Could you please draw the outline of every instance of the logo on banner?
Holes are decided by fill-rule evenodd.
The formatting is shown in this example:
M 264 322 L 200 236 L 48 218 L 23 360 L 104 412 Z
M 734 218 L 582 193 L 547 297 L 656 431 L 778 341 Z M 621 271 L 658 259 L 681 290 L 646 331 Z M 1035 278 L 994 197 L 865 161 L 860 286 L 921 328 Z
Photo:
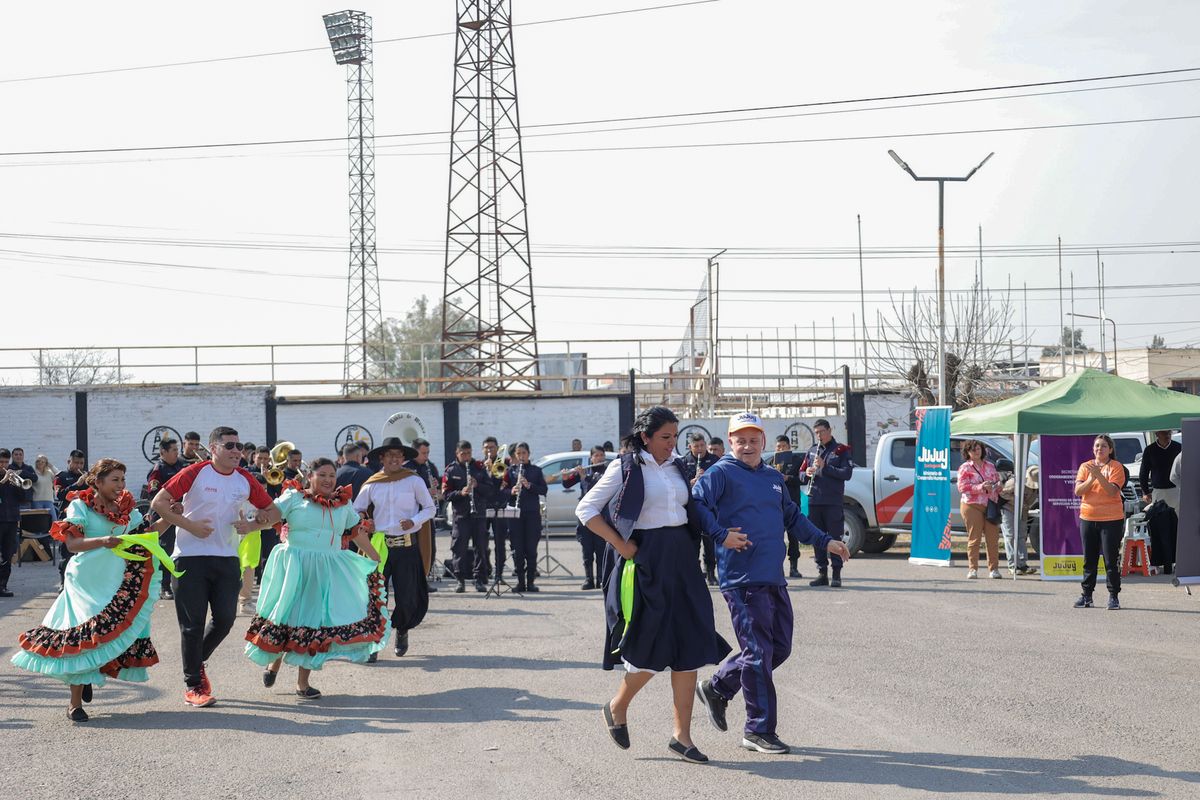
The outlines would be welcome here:
M 148 462 L 153 463 L 157 461 L 160 455 L 160 444 L 163 439 L 168 438 L 174 439 L 177 443 L 181 443 L 182 438 L 176 430 L 169 426 L 158 426 L 148 431 L 143 437 L 142 448 L 143 455 Z
M 704 435 L 706 443 L 712 438 L 710 432 L 703 426 L 696 424 L 688 424 L 683 426 L 679 429 L 676 447 L 677 453 L 682 454 L 687 453 L 690 436 L 695 433 L 700 433 Z
M 334 452 L 340 452 L 342 447 L 347 444 L 352 444 L 359 443 L 366 444 L 369 448 L 373 448 L 373 439 L 370 432 L 366 427 L 353 424 L 344 427 L 340 430 L 335 438 Z
M 381 438 L 397 437 L 405 444 L 410 445 L 416 438 L 427 438 L 426 427 L 419 417 L 409 412 L 397 412 L 388 417 L 381 432 Z
M 910 561 L 924 564 L 949 565 L 951 556 L 950 492 L 950 432 L 951 408 L 943 406 L 918 408 L 916 415 L 917 451 L 914 480 L 912 542 L 910 550 Z
M 917 458 L 918 462 L 930 468 L 945 470 L 949 470 L 949 449 L 927 448 L 923 447 L 920 452 Z
M 816 442 L 814 434 L 810 426 L 803 422 L 795 422 L 785 429 L 784 433 L 788 438 L 792 449 L 799 451 L 808 451 Z

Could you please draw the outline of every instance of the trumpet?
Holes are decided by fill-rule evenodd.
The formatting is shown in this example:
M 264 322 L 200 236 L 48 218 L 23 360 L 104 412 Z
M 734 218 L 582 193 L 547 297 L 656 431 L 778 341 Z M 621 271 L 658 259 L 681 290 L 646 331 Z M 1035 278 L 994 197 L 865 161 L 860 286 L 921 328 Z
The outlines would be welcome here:
M 465 487 L 468 493 L 470 502 L 469 508 L 469 512 L 472 517 L 476 516 L 476 503 L 474 490 L 475 486 L 475 478 L 469 472 L 469 463 L 468 466 L 468 479 Z
M 32 486 L 32 481 L 26 478 L 22 478 L 18 472 L 10 469 L 5 471 L 5 474 L 0 479 L 0 485 L 7 483 L 18 487 L 24 490 L 29 490 Z

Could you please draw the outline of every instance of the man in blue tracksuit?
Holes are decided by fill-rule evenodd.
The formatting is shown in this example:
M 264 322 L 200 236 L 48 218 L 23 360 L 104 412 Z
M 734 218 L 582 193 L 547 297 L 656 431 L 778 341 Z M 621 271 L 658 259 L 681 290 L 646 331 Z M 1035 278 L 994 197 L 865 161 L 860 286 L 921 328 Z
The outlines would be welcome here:
M 729 421 L 729 453 L 708 470 L 693 487 L 696 511 L 704 534 L 716 542 L 720 589 L 730 609 L 733 625 L 741 650 L 719 666 L 712 679 L 701 682 L 696 691 L 716 729 L 726 731 L 725 709 L 729 701 L 742 689 L 747 711 L 742 747 L 764 753 L 783 754 L 791 751 L 776 735 L 777 703 L 772 673 L 790 656 L 793 627 L 793 613 L 783 569 L 786 550 L 785 533 L 792 533 L 802 542 L 821 546 L 847 560 L 850 555 L 845 545 L 813 526 L 790 497 L 781 474 L 761 461 L 767 438 L 760 418 L 743 412 Z
M 846 482 L 851 478 L 854 466 L 849 446 L 837 442 L 832 436 L 829 422 L 823 419 L 814 422 L 813 431 L 817 441 L 809 450 L 801 464 L 800 485 L 809 487 L 808 517 L 815 526 L 840 542 L 844 534 L 844 509 L 843 500 Z M 843 561 L 835 552 L 832 557 L 824 546 L 813 546 L 819 576 L 809 584 L 815 587 L 825 586 L 840 587 Z M 831 581 L 828 571 L 832 559 L 833 576 Z

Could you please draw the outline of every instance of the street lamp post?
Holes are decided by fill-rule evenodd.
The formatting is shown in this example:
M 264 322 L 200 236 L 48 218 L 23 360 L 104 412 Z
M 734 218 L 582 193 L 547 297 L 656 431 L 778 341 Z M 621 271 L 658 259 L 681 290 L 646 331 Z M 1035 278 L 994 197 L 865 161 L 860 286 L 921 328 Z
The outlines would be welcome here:
M 944 257 L 944 182 L 967 182 L 995 153 L 988 154 L 980 163 L 964 176 L 960 177 L 942 176 L 938 177 L 926 176 L 919 176 L 892 150 L 888 150 L 889 154 L 896 163 L 916 181 L 935 181 L 938 185 L 938 269 L 937 278 L 938 312 L 938 405 L 946 405 L 945 320 L 945 280 Z
M 1117 332 L 1115 320 L 1109 317 L 1103 315 L 1099 316 L 1072 312 L 1068 312 L 1068 316 L 1098 320 L 1102 327 L 1105 322 L 1112 324 L 1113 338 L 1113 373 L 1115 376 L 1118 372 L 1117 355 Z M 1101 367 L 1102 371 L 1107 371 L 1106 353 L 1101 349 Z

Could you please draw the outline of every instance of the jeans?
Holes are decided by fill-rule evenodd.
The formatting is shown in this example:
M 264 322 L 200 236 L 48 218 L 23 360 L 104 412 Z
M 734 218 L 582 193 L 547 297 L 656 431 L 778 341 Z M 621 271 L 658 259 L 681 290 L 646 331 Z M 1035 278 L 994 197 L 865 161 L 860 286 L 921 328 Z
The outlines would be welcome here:
M 1020 530 L 1016 531 L 1014 511 L 1010 503 L 1001 508 L 1001 528 L 1007 566 L 1011 570 L 1015 568 L 1027 568 L 1028 543 L 1027 542 L 1028 530 L 1026 525 L 1022 525 Z M 1014 532 L 1017 538 L 1015 545 L 1013 541 Z

